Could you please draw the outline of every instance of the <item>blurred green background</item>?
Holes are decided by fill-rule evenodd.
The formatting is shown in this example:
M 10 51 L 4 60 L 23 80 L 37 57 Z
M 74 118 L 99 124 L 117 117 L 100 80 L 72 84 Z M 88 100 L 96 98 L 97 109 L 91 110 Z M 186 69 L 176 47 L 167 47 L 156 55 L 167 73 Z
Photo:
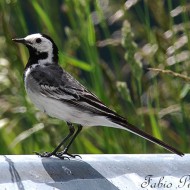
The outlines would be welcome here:
M 63 0 L 51 1 L 25 0 L 0 0 L 0 129 L 0 154 L 31 154 L 35 151 L 52 151 L 67 133 L 68 129 L 63 121 L 49 117 L 35 108 L 26 95 L 23 83 L 23 70 L 28 58 L 28 52 L 26 48 L 11 41 L 13 37 L 24 37 L 29 34 L 38 32 L 50 35 L 59 47 L 60 64 L 64 68 L 92 91 L 108 106 L 116 111 L 130 122 L 149 133 L 184 152 L 189 152 L 190 120 L 190 81 L 188 77 L 190 70 L 190 18 L 190 0 L 155 0 Z M 167 151 L 126 131 L 99 126 L 91 128 L 84 129 L 70 148 L 70 153 L 132 153 L 168 153 Z

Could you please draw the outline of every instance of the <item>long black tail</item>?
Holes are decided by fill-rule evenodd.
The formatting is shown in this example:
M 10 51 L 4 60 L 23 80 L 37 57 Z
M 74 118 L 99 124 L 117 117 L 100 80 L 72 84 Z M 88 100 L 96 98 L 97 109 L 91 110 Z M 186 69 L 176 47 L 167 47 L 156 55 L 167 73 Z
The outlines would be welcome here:
M 131 132 L 152 142 L 160 146 L 161 146 L 166 149 L 180 156 L 185 156 L 183 155 L 185 154 L 180 151 L 171 146 L 160 140 L 143 131 L 139 129 L 135 126 L 131 124 L 125 119 L 119 116 L 120 115 L 116 116 L 113 116 L 113 115 L 110 117 L 108 116 L 110 120 L 118 125 L 122 126 L 122 127 Z
M 91 113 L 106 117 L 109 121 L 111 121 L 113 125 L 112 126 L 117 128 L 121 128 L 129 131 L 152 142 L 163 147 L 164 148 L 174 153 L 180 155 L 178 156 L 183 156 L 184 154 L 173 147 L 156 138 L 141 130 L 136 127 L 128 122 L 127 120 L 119 115 L 118 114 L 107 107 L 95 96 L 92 94 L 90 93 L 79 97 L 81 101 L 89 104 L 91 106 L 85 106 L 82 104 L 77 100 L 77 102 L 75 101 L 70 100 L 69 103 L 70 105 L 73 104 L 79 108 L 80 106 L 81 110 L 87 110 Z

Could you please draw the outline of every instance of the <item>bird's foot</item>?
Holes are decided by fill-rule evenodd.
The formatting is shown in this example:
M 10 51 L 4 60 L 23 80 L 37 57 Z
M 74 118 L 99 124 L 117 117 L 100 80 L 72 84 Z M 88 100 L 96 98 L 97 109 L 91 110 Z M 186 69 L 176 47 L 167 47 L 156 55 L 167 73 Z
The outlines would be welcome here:
M 50 157 L 54 154 L 51 152 L 44 152 L 42 153 L 34 152 L 35 154 L 41 157 Z
M 55 156 L 58 157 L 62 159 L 62 157 L 65 157 L 65 155 L 68 155 L 66 156 L 68 159 L 69 157 L 74 158 L 78 157 L 82 159 L 82 157 L 80 155 L 78 155 L 77 154 L 75 155 L 75 154 L 70 154 L 70 153 L 68 153 L 66 149 L 60 152 L 57 152 Z M 69 156 L 68 158 L 67 156 Z
M 59 154 L 59 152 L 53 153 L 55 152 L 44 152 L 42 153 L 34 152 L 35 154 L 41 157 L 49 157 L 53 156 L 57 157 L 61 159 L 70 159 L 69 156 L 67 156 Z
M 56 153 L 52 152 L 44 152 L 42 153 L 34 152 L 35 154 L 41 157 L 49 157 L 53 156 L 57 157 L 61 159 L 69 159 L 70 161 L 70 158 L 74 158 L 78 157 L 82 158 L 81 157 L 80 155 L 74 155 L 70 154 L 65 151 L 60 151 L 62 152 L 54 152 Z

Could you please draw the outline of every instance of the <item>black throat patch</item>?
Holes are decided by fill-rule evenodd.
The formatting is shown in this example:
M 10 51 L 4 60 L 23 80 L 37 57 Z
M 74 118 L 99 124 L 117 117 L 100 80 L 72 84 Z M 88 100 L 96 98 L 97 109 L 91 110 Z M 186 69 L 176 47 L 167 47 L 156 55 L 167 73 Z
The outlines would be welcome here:
M 27 45 L 27 47 L 29 51 L 30 56 L 27 64 L 26 67 L 27 68 L 32 65 L 35 64 L 37 64 L 39 60 L 43 60 L 48 58 L 48 52 L 37 52 L 37 50 L 29 45 Z

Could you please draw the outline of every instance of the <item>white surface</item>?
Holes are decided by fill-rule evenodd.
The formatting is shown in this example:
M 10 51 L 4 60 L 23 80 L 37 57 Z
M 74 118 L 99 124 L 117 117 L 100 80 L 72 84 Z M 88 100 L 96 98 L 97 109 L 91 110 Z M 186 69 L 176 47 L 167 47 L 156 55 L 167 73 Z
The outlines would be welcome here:
M 156 154 L 154 155 L 81 155 L 82 159 L 61 160 L 57 158 L 43 158 L 33 155 L 10 155 L 0 156 L 0 190 L 58 190 L 56 189 L 65 190 L 70 190 L 74 189 L 85 190 L 96 190 L 100 189 L 107 190 L 116 190 L 120 189 L 133 190 L 173 190 L 177 189 L 188 190 L 190 189 L 190 155 L 185 155 L 183 158 L 176 155 L 169 154 L 161 155 Z

